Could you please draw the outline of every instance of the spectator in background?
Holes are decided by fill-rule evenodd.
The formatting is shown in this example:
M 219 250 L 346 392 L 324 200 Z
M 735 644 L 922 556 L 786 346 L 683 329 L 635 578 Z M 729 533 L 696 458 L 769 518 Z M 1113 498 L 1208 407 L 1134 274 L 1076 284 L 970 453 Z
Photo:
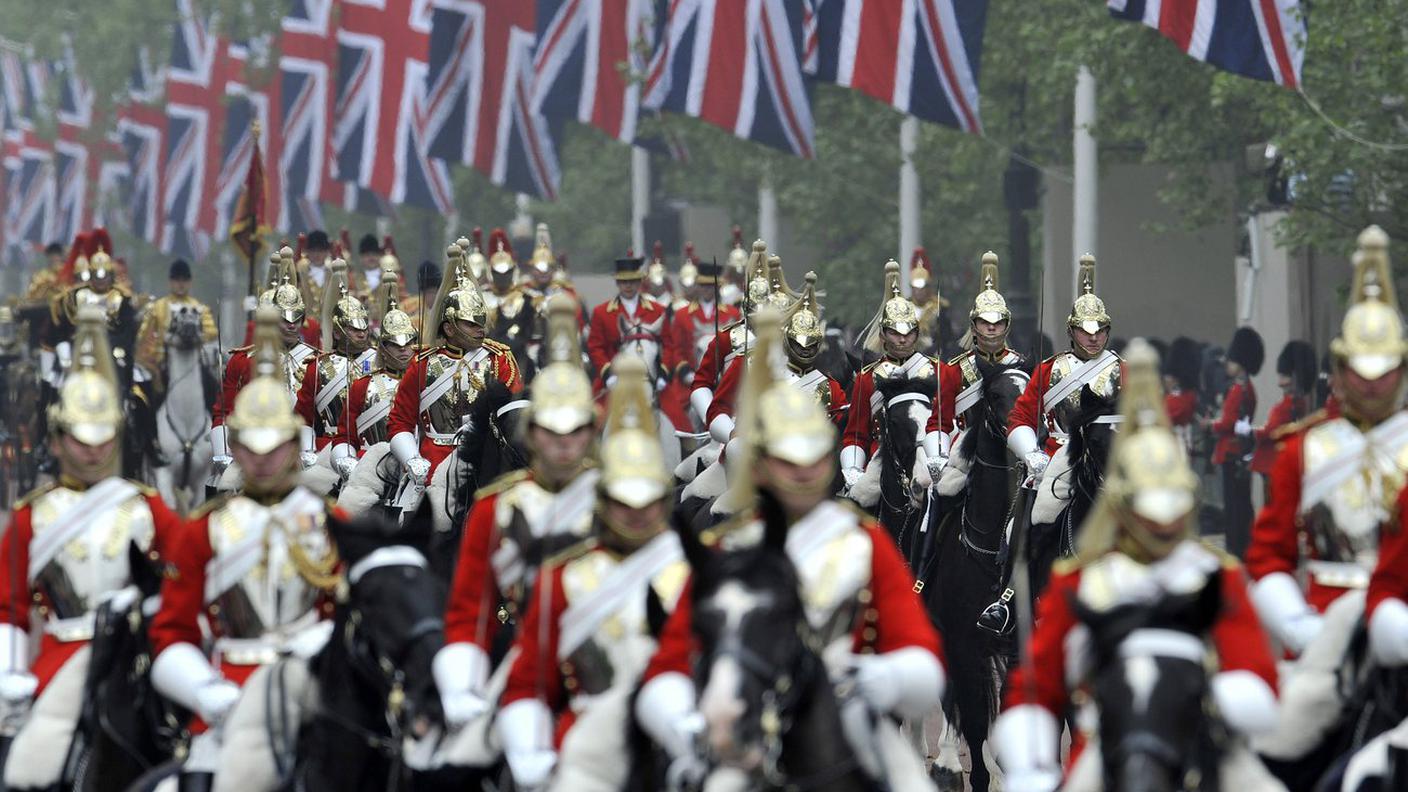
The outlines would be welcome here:
M 1314 351 L 1306 341 L 1292 340 L 1284 346 L 1278 357 L 1277 364 L 1278 384 L 1283 394 L 1282 399 L 1272 406 L 1265 425 L 1254 430 L 1255 447 L 1250 470 L 1260 475 L 1265 499 L 1270 499 L 1269 477 L 1281 438 L 1289 425 L 1301 420 L 1310 412 L 1312 392 L 1318 375 Z
M 1264 344 L 1259 334 L 1249 326 L 1237 329 L 1229 346 L 1224 365 L 1228 381 L 1219 416 L 1215 421 L 1209 418 L 1204 419 L 1216 439 L 1212 462 L 1222 468 L 1226 550 L 1240 559 L 1244 555 L 1250 540 L 1250 527 L 1253 516 L 1251 500 L 1249 459 L 1253 442 L 1251 420 L 1256 408 L 1256 394 L 1250 379 L 1259 372 L 1265 357 Z
M 1199 400 L 1198 388 L 1201 363 L 1201 350 L 1197 342 L 1185 336 L 1178 336 L 1170 345 L 1163 359 L 1162 378 L 1165 394 L 1165 408 L 1175 433 L 1190 453 L 1193 447 L 1191 433 L 1198 412 Z

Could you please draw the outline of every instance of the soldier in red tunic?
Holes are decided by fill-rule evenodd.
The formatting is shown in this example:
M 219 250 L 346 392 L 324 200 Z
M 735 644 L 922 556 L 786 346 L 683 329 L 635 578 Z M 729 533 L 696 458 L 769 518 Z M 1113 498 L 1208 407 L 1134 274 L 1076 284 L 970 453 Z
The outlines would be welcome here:
M 340 440 L 348 434 L 348 403 L 352 384 L 368 375 L 375 364 L 376 352 L 369 344 L 370 318 L 365 306 L 347 287 L 346 266 L 342 259 L 333 259 L 325 286 L 322 328 L 324 349 L 309 361 L 296 399 L 296 410 L 305 424 L 301 438 L 303 454 L 319 452 L 331 445 L 330 463 L 340 474 L 349 473 L 352 460 L 351 446 Z
M 279 316 L 267 307 L 256 315 L 255 378 L 242 390 L 229 417 L 231 450 L 243 473 L 243 492 L 208 502 L 193 517 L 170 559 L 175 569 L 162 586 L 162 605 L 151 627 L 153 685 L 163 695 L 195 714 L 205 726 L 219 725 L 238 699 L 241 686 L 260 668 L 291 652 L 307 658 L 318 651 L 330 633 L 331 594 L 339 578 L 337 553 L 325 526 L 331 508 L 327 502 L 297 484 L 300 419 L 280 374 Z M 198 735 L 183 770 L 182 788 L 209 788 L 220 748 L 218 729 Z
M 1310 344 L 1301 340 L 1291 340 L 1284 346 L 1277 360 L 1278 385 L 1282 391 L 1282 398 L 1272 406 L 1265 423 L 1253 430 L 1255 445 L 1251 462 L 1251 471 L 1262 477 L 1264 501 L 1270 501 L 1270 475 L 1277 455 L 1280 442 L 1293 426 L 1310 412 L 1310 401 L 1317 375 L 1315 353 Z
M 1194 540 L 1198 482 L 1163 412 L 1156 351 L 1138 340 L 1129 346 L 1129 380 L 1121 396 L 1124 422 L 1114 441 L 1101 495 L 1082 529 L 1079 556 L 1058 563 L 1038 610 L 1035 630 L 1030 639 L 1029 661 L 1011 671 L 1005 686 L 1004 711 L 994 726 L 993 743 L 1006 774 L 1003 788 L 1025 792 L 1055 790 L 1061 781 L 1059 754 L 1062 720 L 1074 714 L 1077 724 L 1094 723 L 1089 683 L 1094 672 L 1092 639 L 1077 619 L 1077 607 L 1100 613 L 1200 591 L 1210 581 L 1221 588 L 1220 609 L 1213 625 L 1204 636 L 1167 629 L 1135 629 L 1121 642 L 1119 656 L 1160 656 L 1164 652 L 1216 662 L 1210 681 L 1210 702 L 1230 728 L 1247 735 L 1265 732 L 1277 721 L 1276 670 L 1267 639 L 1248 600 L 1246 578 L 1235 559 Z M 1069 767 L 1098 760 L 1095 749 L 1082 753 L 1091 735 L 1083 728 L 1073 735 Z
M 746 255 L 746 262 L 739 268 L 745 288 L 738 303 L 744 309 L 739 313 L 737 307 L 726 302 L 725 306 L 733 308 L 736 314 L 734 321 L 727 323 L 720 322 L 718 330 L 706 330 L 709 334 L 703 350 L 696 359 L 697 363 L 691 382 L 690 403 L 694 412 L 707 427 L 708 410 L 723 373 L 729 364 L 754 344 L 746 317 L 759 308 L 774 301 L 767 267 L 766 244 L 763 240 L 755 240 L 751 254 Z M 775 307 L 781 310 L 787 307 L 784 296 L 778 293 Z M 731 262 L 742 249 L 737 246 L 730 256 Z
M 874 520 L 829 497 L 835 470 L 835 428 L 816 399 L 776 379 L 771 365 L 750 366 L 739 437 L 744 439 L 748 473 L 730 494 L 742 505 L 752 503 L 751 488 L 767 489 L 779 502 L 789 524 L 785 550 L 797 569 L 811 645 L 820 646 L 832 680 L 853 678 L 859 695 L 872 712 L 912 718 L 925 715 L 938 703 L 944 684 L 940 641 L 913 587 L 913 580 L 889 535 Z M 642 727 L 678 764 L 673 773 L 687 772 L 699 762 L 694 753 L 698 702 L 695 675 L 700 660 L 691 625 L 694 615 L 687 586 L 661 634 L 660 647 L 646 671 L 634 712 Z M 735 548 L 758 542 L 759 522 L 751 505 L 745 506 L 736 517 L 703 537 L 706 544 Z M 767 310 L 758 315 L 758 361 L 771 361 L 781 340 L 778 315 Z
M 462 261 L 462 249 L 454 244 L 447 249 L 447 271 L 425 332 L 427 349 L 413 358 L 399 384 L 388 421 L 391 449 L 416 484 L 423 488 L 435 467 L 453 452 L 473 402 L 482 394 L 487 380 L 496 379 L 515 394 L 524 387 L 516 360 L 509 347 L 485 337 L 490 317 L 484 298 Z
M 1215 420 L 1204 418 L 1204 423 L 1216 439 L 1212 462 L 1222 468 L 1226 549 L 1240 559 L 1245 553 L 1249 540 L 1250 522 L 1252 518 L 1249 459 L 1252 448 L 1252 418 L 1256 409 L 1256 394 L 1250 378 L 1258 373 L 1264 361 L 1265 351 L 1260 335 L 1250 327 L 1240 327 L 1235 332 L 1224 363 L 1228 379 L 1227 390 L 1223 396 L 1220 416 Z
M 340 437 L 339 442 L 350 444 L 353 457 L 360 457 L 372 445 L 388 442 L 388 423 L 393 400 L 400 381 L 415 353 L 415 344 L 418 337 L 413 318 L 401 309 L 395 297 L 389 295 L 385 304 L 388 308 L 381 317 L 376 352 L 377 367 L 367 376 L 358 379 L 351 385 L 346 426 L 351 428 L 350 434 Z M 384 288 L 390 283 L 394 289 L 395 276 L 388 272 Z
M 179 543 L 180 521 L 151 489 L 119 476 L 121 407 L 107 339 L 107 318 L 101 306 L 81 308 L 73 340 L 73 365 L 49 414 L 50 445 L 59 465 L 59 479 L 18 501 L 0 544 L 0 719 L 10 726 L 18 724 L 4 768 L 4 788 L 13 790 L 57 788 L 64 765 L 83 707 L 96 609 L 107 601 L 119 613 L 137 599 L 129 548 L 134 544 L 149 563 L 157 564 Z M 38 647 L 30 647 L 31 632 L 39 633 Z
M 673 350 L 666 328 L 668 306 L 641 292 L 643 259 L 630 257 L 615 260 L 615 280 L 619 295 L 593 308 L 586 350 L 597 373 L 596 389 L 600 394 L 609 386 L 610 364 L 623 350 L 644 359 L 651 371 L 651 382 L 658 387 L 665 376 L 665 352 Z

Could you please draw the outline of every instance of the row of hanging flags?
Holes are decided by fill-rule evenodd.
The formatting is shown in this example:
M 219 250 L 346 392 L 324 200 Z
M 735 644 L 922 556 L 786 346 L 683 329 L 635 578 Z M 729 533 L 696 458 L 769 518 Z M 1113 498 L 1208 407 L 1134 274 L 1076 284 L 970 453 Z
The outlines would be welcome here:
M 561 182 L 557 148 L 564 121 L 575 120 L 626 144 L 650 145 L 637 134 L 641 117 L 662 112 L 696 117 L 745 138 L 806 158 L 816 154 L 811 85 L 819 81 L 849 87 L 919 118 L 981 135 L 978 78 L 987 0 L 291 0 L 274 41 L 228 41 L 185 0 L 176 0 L 178 14 L 168 63 L 159 66 L 141 56 L 112 118 L 94 118 L 93 95 L 69 59 L 33 60 L 21 46 L 0 41 L 0 132 L 3 138 L 3 240 L 7 254 L 21 254 L 95 224 L 122 226 L 166 251 L 199 257 L 229 232 L 237 204 L 268 208 L 261 221 L 284 233 L 322 226 L 319 205 L 331 201 L 359 211 L 385 214 L 401 203 L 453 212 L 450 165 L 469 165 L 509 189 L 552 200 Z M 1298 0 L 1107 0 L 1111 15 L 1153 26 L 1191 56 L 1236 73 L 1298 87 L 1306 32 Z M 256 124 L 263 129 L 264 200 L 242 199 L 258 146 Z M 54 139 L 40 139 L 35 122 L 45 97 L 56 97 Z

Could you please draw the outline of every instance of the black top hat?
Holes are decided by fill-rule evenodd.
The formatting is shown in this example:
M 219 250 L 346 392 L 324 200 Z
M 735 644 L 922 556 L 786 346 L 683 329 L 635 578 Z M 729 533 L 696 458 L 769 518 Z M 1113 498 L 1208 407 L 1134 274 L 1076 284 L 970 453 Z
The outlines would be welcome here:
M 443 279 L 443 273 L 441 267 L 430 260 L 425 260 L 420 263 L 417 271 L 418 287 L 421 293 L 439 288 Z
M 191 280 L 192 276 L 192 272 L 189 263 L 183 259 L 177 259 L 170 264 L 168 276 L 170 280 Z
M 377 254 L 381 253 L 381 248 L 375 236 L 371 234 L 366 234 L 359 240 L 358 249 L 358 254 L 365 254 L 372 253 Z
M 330 240 L 326 232 L 320 229 L 316 229 L 308 233 L 305 246 L 305 251 L 327 251 L 331 249 Z
M 643 271 L 644 259 L 636 257 L 629 257 L 625 258 L 620 258 L 615 260 L 615 280 L 638 280 L 643 278 Z
M 706 285 L 716 283 L 721 271 L 721 267 L 717 263 L 712 261 L 707 263 L 701 261 L 696 264 L 697 274 L 696 283 Z

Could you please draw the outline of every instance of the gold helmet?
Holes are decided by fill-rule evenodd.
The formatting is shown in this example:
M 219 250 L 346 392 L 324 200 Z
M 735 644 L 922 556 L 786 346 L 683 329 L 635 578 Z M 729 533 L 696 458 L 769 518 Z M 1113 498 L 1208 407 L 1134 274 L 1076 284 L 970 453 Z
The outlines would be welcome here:
M 646 279 L 650 285 L 658 289 L 666 285 L 668 274 L 667 268 L 663 256 L 663 243 L 658 240 L 653 244 L 652 257 L 646 269 Z
M 556 259 L 552 251 L 552 245 L 548 224 L 539 222 L 536 227 L 536 236 L 535 247 L 530 260 L 530 268 L 541 273 L 548 273 L 556 267 Z
M 1081 533 L 1081 556 L 1092 559 L 1118 546 L 1133 557 L 1151 560 L 1163 557 L 1191 533 L 1191 518 L 1196 512 L 1196 495 L 1199 483 L 1189 464 L 1182 442 L 1173 431 L 1166 413 L 1157 352 L 1144 339 L 1136 339 L 1127 346 L 1124 362 L 1126 380 L 1120 391 L 1121 424 L 1111 447 L 1101 494 Z M 1142 520 L 1161 525 L 1183 524 L 1183 530 L 1168 536 L 1155 536 L 1142 528 Z
M 73 354 L 72 369 L 63 382 L 58 399 L 49 409 L 48 418 L 50 425 L 86 445 L 98 446 L 113 440 L 117 435 L 123 422 L 122 406 L 108 341 L 106 313 L 98 306 L 91 305 L 80 308 L 72 344 Z M 113 458 L 103 464 L 112 466 L 110 472 L 116 473 L 117 456 L 115 452 Z
M 508 278 L 516 272 L 517 263 L 513 256 L 512 249 L 507 233 L 502 228 L 494 228 L 490 236 L 490 246 L 492 250 L 488 259 L 489 268 L 491 275 L 497 278 Z
M 369 315 L 363 303 L 349 291 L 347 276 L 347 265 L 343 259 L 337 258 L 330 261 L 330 271 L 326 279 L 323 299 L 322 342 L 324 349 L 331 350 L 335 341 L 334 331 L 344 334 L 348 329 L 367 330 L 370 326 Z
M 569 295 L 556 294 L 547 301 L 547 326 L 545 343 L 548 362 L 535 376 L 531 385 L 526 421 L 531 425 L 537 425 L 557 434 L 568 434 L 592 423 L 597 418 L 591 382 L 582 365 L 577 320 L 577 304 Z
M 817 279 L 815 272 L 808 272 L 805 277 L 806 284 L 801 295 L 785 315 L 782 331 L 788 355 L 794 362 L 805 365 L 814 361 L 821 349 L 824 336 L 824 325 L 821 318 L 821 307 L 817 298 L 815 286 Z
M 464 261 L 469 270 L 472 277 L 477 281 L 482 281 L 486 275 L 489 267 L 488 260 L 483 253 L 482 238 L 482 229 L 477 227 L 472 230 L 473 243 L 461 236 L 456 243 L 461 247 L 464 253 Z
M 767 264 L 769 283 L 769 292 L 767 301 L 769 305 L 783 312 L 787 311 L 796 301 L 801 296 L 788 285 L 780 256 L 774 254 L 767 257 Z
M 1102 300 L 1095 293 L 1096 284 L 1095 277 L 1095 257 L 1090 254 L 1084 254 L 1079 261 L 1079 294 L 1074 301 L 1068 320 L 1068 327 L 1081 329 L 1088 333 L 1096 333 L 1111 326 L 1111 319 Z
M 378 267 L 384 274 L 390 272 L 399 275 L 404 271 L 395 251 L 392 237 L 388 235 L 384 238 L 382 248 L 382 255 L 378 261 Z
M 768 304 L 772 288 L 766 253 L 766 243 L 759 239 L 754 242 L 743 271 L 744 279 L 744 298 L 748 313 L 752 313 L 761 307 Z
M 447 321 L 464 320 L 487 327 L 489 322 L 487 305 L 480 290 L 463 263 L 462 251 L 458 245 L 453 244 L 447 247 L 446 277 L 442 281 L 431 315 L 435 320 L 426 329 L 426 344 L 433 347 L 437 342 L 440 323 Z
M 679 275 L 679 280 L 681 287 L 686 289 L 694 287 L 698 282 L 699 273 L 698 262 L 692 242 L 685 242 L 684 253 Z
M 911 289 L 925 289 L 932 280 L 932 269 L 924 247 L 916 247 L 912 255 L 909 274 Z
M 744 275 L 745 268 L 750 261 L 749 253 L 744 246 L 741 227 L 735 225 L 732 230 L 733 236 L 733 242 L 727 258 L 726 265 L 728 269 L 736 271 L 740 276 Z
M 1388 236 L 1376 224 L 1361 232 L 1354 257 L 1355 271 L 1351 294 L 1352 304 L 1344 316 L 1340 335 L 1331 342 L 1330 349 L 1336 365 L 1346 366 L 1365 379 L 1378 379 L 1403 364 L 1408 351 L 1408 343 L 1404 336 L 1403 320 L 1398 307 L 1388 254 Z
M 285 322 L 301 322 L 306 312 L 306 305 L 302 291 L 297 284 L 297 273 L 293 266 L 293 250 L 285 245 L 280 251 L 271 255 L 270 272 L 270 288 L 260 295 L 260 304 L 275 307 Z
M 410 316 L 399 305 L 400 278 L 398 274 L 387 272 L 378 290 L 377 309 L 380 316 L 379 323 L 379 340 L 401 346 L 413 343 L 417 339 L 418 333 Z
M 672 480 L 664 459 L 647 382 L 647 370 L 643 359 L 629 353 L 621 353 L 612 365 L 616 380 L 610 391 L 601 455 L 601 475 L 598 485 L 601 495 L 634 508 L 642 508 L 660 500 L 669 493 Z M 622 535 L 623 538 L 638 544 L 651 537 Z M 609 528 L 620 534 L 621 526 L 608 524 Z
M 983 289 L 975 298 L 973 307 L 970 313 L 970 321 L 980 319 L 994 324 L 1011 320 L 1011 313 L 999 288 L 998 256 L 992 250 L 983 254 L 980 275 Z
M 883 331 L 887 329 L 902 334 L 907 334 L 918 329 L 920 325 L 920 309 L 902 294 L 900 283 L 900 265 L 893 258 L 885 264 L 885 274 L 884 299 L 878 311 L 862 331 L 860 337 L 862 346 L 873 353 L 883 353 L 885 348 Z
M 240 391 L 235 399 L 233 409 L 226 422 L 233 440 L 256 454 L 264 454 L 297 437 L 304 421 L 295 412 L 294 399 L 282 375 L 283 355 L 277 324 L 281 315 L 267 305 L 256 311 L 253 360 L 254 376 Z
M 112 277 L 115 273 L 115 264 L 111 256 L 112 252 L 112 244 L 109 236 L 105 229 L 99 228 L 90 232 L 89 241 L 91 245 L 91 250 L 88 257 L 88 267 L 91 279 L 98 280 Z

